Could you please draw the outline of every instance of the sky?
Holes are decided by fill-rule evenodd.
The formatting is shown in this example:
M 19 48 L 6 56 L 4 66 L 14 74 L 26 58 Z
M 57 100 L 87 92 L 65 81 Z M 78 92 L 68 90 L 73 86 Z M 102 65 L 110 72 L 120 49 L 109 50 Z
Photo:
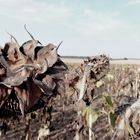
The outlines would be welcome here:
M 0 45 L 3 47 L 6 42 L 10 41 L 10 38 L 6 32 L 9 32 L 16 37 L 16 38 L 21 44 L 30 38 L 28 34 L 24 31 L 24 24 L 26 24 L 28 29 L 33 35 L 37 39 L 45 45 L 51 43 L 58 45 L 60 41 L 64 41 L 59 50 L 59 55 L 88 56 L 92 56 L 101 54 L 105 54 L 113 58 L 122 58 L 126 57 L 131 58 L 140 58 L 140 0 L 0 0 Z

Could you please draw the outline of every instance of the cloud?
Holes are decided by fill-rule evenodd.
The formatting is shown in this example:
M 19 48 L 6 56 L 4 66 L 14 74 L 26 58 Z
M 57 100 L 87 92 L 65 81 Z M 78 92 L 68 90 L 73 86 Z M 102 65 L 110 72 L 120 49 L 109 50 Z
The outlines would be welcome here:
M 49 24 L 61 23 L 63 25 L 76 31 L 80 32 L 84 34 L 90 34 L 88 35 L 95 34 L 100 35 L 100 34 L 112 32 L 122 28 L 124 25 L 123 21 L 122 21 L 116 17 L 118 13 L 114 12 L 110 13 L 100 11 L 86 7 L 82 9 L 82 8 L 76 6 L 72 5 L 69 6 L 64 0 L 60 0 L 60 2 L 54 2 L 47 0 L 46 1 L 42 0 L 0 0 L 0 15 L 3 16 L 17 20 L 19 20 L 25 23 L 28 22 L 43 22 Z
M 128 5 L 131 5 L 140 4 L 140 0 L 129 0 L 128 3 Z
M 124 24 L 118 17 L 117 18 L 118 14 L 117 12 L 111 12 L 113 13 L 95 10 L 94 8 L 88 8 L 88 6 L 86 6 L 82 8 L 80 6 L 78 7 L 72 4 L 68 5 L 65 0 L 60 0 L 60 2 L 54 2 L 47 0 L 46 1 L 42 0 L 39 1 L 35 0 L 6 0 L 0 0 L 0 13 L 1 17 L 2 15 L 12 19 L 18 20 L 25 23 L 29 23 L 37 22 L 51 24 L 49 25 L 59 24 L 73 30 L 73 31 L 78 32 L 85 35 L 102 35 L 114 32 L 119 29 L 124 27 L 125 22 Z
M 78 17 L 77 15 L 77 19 L 72 25 L 68 25 L 72 28 L 82 33 L 82 34 L 89 35 L 98 35 L 96 36 L 104 35 L 110 33 L 115 32 L 123 28 L 126 28 L 127 24 L 122 20 L 119 19 L 118 16 L 119 13 L 117 12 L 112 12 L 111 14 L 107 12 L 104 12 L 91 9 L 84 9 Z
M 23 21 L 34 21 L 43 22 L 52 20 L 55 21 L 61 21 L 61 20 L 69 17 L 70 15 L 71 17 L 71 12 L 69 8 L 61 4 L 61 2 L 58 6 L 58 3 L 53 3 L 48 1 L 44 2 L 46 1 L 27 0 L 7 0 L 0 0 L 0 15 L 6 16 L 10 18 L 12 18 Z
M 126 3 L 132 4 L 136 4 L 140 3 L 140 0 L 127 0 L 124 5 L 123 5 L 121 0 L 113 3 L 109 1 L 104 3 L 97 1 L 85 1 L 75 0 L 74 2 L 65 0 L 10 0 L 0 0 L 0 16 L 1 20 L 0 25 L 0 30 L 1 34 L 0 38 L 1 42 L 5 42 L 8 39 L 7 34 L 5 36 L 5 29 L 11 33 L 13 33 L 17 39 L 23 41 L 26 36 L 28 40 L 28 37 L 23 27 L 25 23 L 29 25 L 29 29 L 35 37 L 44 40 L 40 42 L 46 41 L 46 37 L 48 42 L 59 42 L 62 38 L 64 47 L 60 48 L 60 51 L 65 55 L 92 55 L 93 52 L 101 51 L 109 52 L 115 55 L 118 50 L 118 56 L 120 53 L 121 47 L 126 49 L 128 47 L 135 46 L 139 46 L 139 41 L 140 33 L 138 19 L 133 18 L 133 13 L 137 14 L 139 12 L 134 9 L 130 10 Z M 114 50 L 115 47 L 119 49 Z M 111 7 L 108 3 L 112 4 Z M 123 56 L 124 51 L 122 51 Z

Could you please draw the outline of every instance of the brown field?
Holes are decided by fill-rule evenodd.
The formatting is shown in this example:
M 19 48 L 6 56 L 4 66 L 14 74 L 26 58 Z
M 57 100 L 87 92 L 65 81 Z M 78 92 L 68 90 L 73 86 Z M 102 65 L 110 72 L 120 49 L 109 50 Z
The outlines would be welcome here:
M 34 140 L 37 139 L 39 133 L 41 129 L 45 128 L 47 125 L 47 123 L 50 123 L 50 127 L 46 131 L 49 129 L 50 134 L 43 139 L 50 140 L 71 140 L 75 139 L 76 134 L 77 130 L 76 127 L 77 121 L 77 110 L 73 103 L 72 99 L 68 99 L 63 96 L 59 96 L 56 98 L 52 98 L 53 102 L 53 107 L 45 106 L 42 108 L 37 110 L 32 113 L 28 113 L 24 121 L 21 116 L 12 118 L 7 118 L 1 121 L 5 123 L 1 125 L 1 140 L 9 140 L 7 139 L 15 140 L 26 139 L 27 136 Z M 116 129 L 112 127 L 108 120 L 109 109 L 107 107 L 102 93 L 107 93 L 111 98 L 113 105 L 113 110 L 116 111 L 121 104 L 119 103 L 124 96 L 137 98 L 140 93 L 140 82 L 139 78 L 140 76 L 139 69 L 139 65 L 130 65 L 133 64 L 140 64 L 140 61 L 124 60 L 125 61 L 111 61 L 111 64 L 116 64 L 110 66 L 109 74 L 113 77 L 111 79 L 107 76 L 102 79 L 100 86 L 97 86 L 94 92 L 94 98 L 93 102 L 91 106 L 99 115 L 96 121 L 92 126 L 92 131 L 94 134 L 94 140 L 111 140 L 112 137 Z M 81 59 L 63 59 L 63 61 L 67 63 L 70 71 L 70 73 L 78 68 L 80 63 L 84 60 Z M 83 132 L 85 136 L 83 140 L 88 140 L 88 130 L 86 127 L 81 129 L 79 133 Z M 49 111 L 51 107 L 51 117 L 54 119 L 50 122 L 48 121 L 50 116 Z M 135 140 L 139 140 L 139 134 L 136 134 L 133 136 Z M 75 93 L 72 89 L 70 92 L 65 93 L 71 95 Z M 123 113 L 125 109 L 122 108 L 121 110 Z M 12 124 L 9 128 L 9 126 L 12 121 Z M 29 117 L 31 117 L 29 122 Z M 79 140 L 82 140 L 81 137 Z M 39 104 L 41 104 L 41 100 L 40 102 Z M 115 139 L 118 140 L 120 139 Z
M 135 60 L 133 59 L 129 59 L 127 60 L 111 60 L 110 63 L 113 64 L 140 64 L 140 60 L 136 59 Z M 82 63 L 84 59 L 80 58 L 62 58 L 63 61 L 67 63 Z

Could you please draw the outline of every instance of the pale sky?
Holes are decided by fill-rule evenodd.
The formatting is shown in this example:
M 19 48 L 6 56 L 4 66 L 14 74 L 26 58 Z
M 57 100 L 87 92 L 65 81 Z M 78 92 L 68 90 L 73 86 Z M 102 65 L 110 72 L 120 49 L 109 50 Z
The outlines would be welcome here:
M 6 32 L 7 31 L 14 35 L 18 41 L 22 44 L 26 40 L 30 39 L 29 35 L 26 33 L 23 26 L 26 24 L 28 29 L 33 35 L 37 39 L 39 39 L 44 45 L 50 42 L 58 45 L 61 40 L 63 40 L 63 44 L 61 46 L 59 50 L 60 55 L 90 56 L 104 53 L 114 58 L 123 57 L 127 57 L 140 58 L 140 0 L 0 0 L 0 45 L 3 46 L 5 42 L 9 41 L 10 39 Z

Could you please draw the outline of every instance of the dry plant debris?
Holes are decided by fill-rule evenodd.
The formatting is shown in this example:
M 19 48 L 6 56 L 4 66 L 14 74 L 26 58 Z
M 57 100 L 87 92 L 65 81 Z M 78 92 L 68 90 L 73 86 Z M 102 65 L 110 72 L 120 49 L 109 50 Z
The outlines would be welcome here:
M 19 109 L 21 113 L 24 117 L 25 112 L 28 112 L 39 100 L 43 95 L 49 96 L 51 95 L 53 90 L 60 92 L 56 90 L 64 90 L 59 85 L 59 83 L 64 76 L 63 75 L 67 70 L 67 66 L 61 61 L 57 52 L 58 49 L 62 42 L 57 46 L 54 45 L 50 43 L 50 44 L 44 46 L 44 45 L 39 46 L 38 44 L 41 44 L 38 40 L 34 39 L 34 37 L 30 34 L 25 25 L 25 29 L 30 36 L 31 38 L 32 39 L 25 42 L 21 45 L 19 45 L 18 41 L 10 34 L 9 34 L 11 37 L 11 41 L 6 43 L 5 44 L 4 48 L 1 48 L 0 53 L 0 108 L 3 109 L 11 110 L 13 112 L 19 111 Z
M 82 121 L 85 117 L 77 116 L 77 111 L 80 111 L 74 106 L 80 106 L 79 102 L 83 102 L 83 106 L 87 106 L 88 102 L 92 104 L 92 91 L 94 90 L 96 82 L 103 78 L 109 70 L 109 59 L 104 55 L 97 56 L 88 58 L 84 62 L 79 68 L 78 72 L 71 73 L 68 69 L 67 65 L 61 60 L 57 52 L 59 47 L 62 42 L 57 46 L 53 45 L 54 44 L 43 45 L 31 35 L 25 25 L 25 29 L 30 36 L 32 38 L 21 45 L 20 45 L 13 35 L 8 33 L 11 37 L 11 41 L 5 44 L 4 48 L 1 48 L 0 53 L 0 99 L 1 133 L 2 139 L 43 139 L 41 138 L 55 139 L 59 137 L 58 139 L 63 139 L 70 136 L 74 138 L 78 129 L 79 132 L 79 125 L 77 130 L 76 126 L 79 118 L 80 117 Z M 73 96 L 70 97 L 68 91 L 73 89 L 77 89 L 77 93 Z M 60 127 L 64 126 L 64 130 Z M 89 81 L 91 84 L 87 85 Z M 71 103 L 75 101 L 75 104 Z M 67 137 L 65 135 L 67 131 Z M 34 135 L 35 131 L 37 133 Z M 75 99 L 75 95 L 77 96 Z
M 14 139 L 39 139 L 37 140 L 46 139 L 52 140 L 73 139 L 77 140 L 108 139 L 137 139 L 140 135 L 140 120 L 139 118 L 140 114 L 139 95 L 139 79 L 135 76 L 135 72 L 127 68 L 119 72 L 116 66 L 112 73 L 108 73 L 110 69 L 109 58 L 104 55 L 89 57 L 80 65 L 75 69 L 65 64 L 58 53 L 58 49 L 62 42 L 57 46 L 50 43 L 46 45 L 42 45 L 39 40 L 35 39 L 31 33 L 27 29 L 26 24 L 24 27 L 31 39 L 20 45 L 14 36 L 9 33 L 12 41 L 5 43 L 4 47 L 0 49 L 0 131 L 0 136 L 2 140 Z M 135 90 L 136 94 L 131 95 Z M 136 76 L 140 76 L 137 72 Z

